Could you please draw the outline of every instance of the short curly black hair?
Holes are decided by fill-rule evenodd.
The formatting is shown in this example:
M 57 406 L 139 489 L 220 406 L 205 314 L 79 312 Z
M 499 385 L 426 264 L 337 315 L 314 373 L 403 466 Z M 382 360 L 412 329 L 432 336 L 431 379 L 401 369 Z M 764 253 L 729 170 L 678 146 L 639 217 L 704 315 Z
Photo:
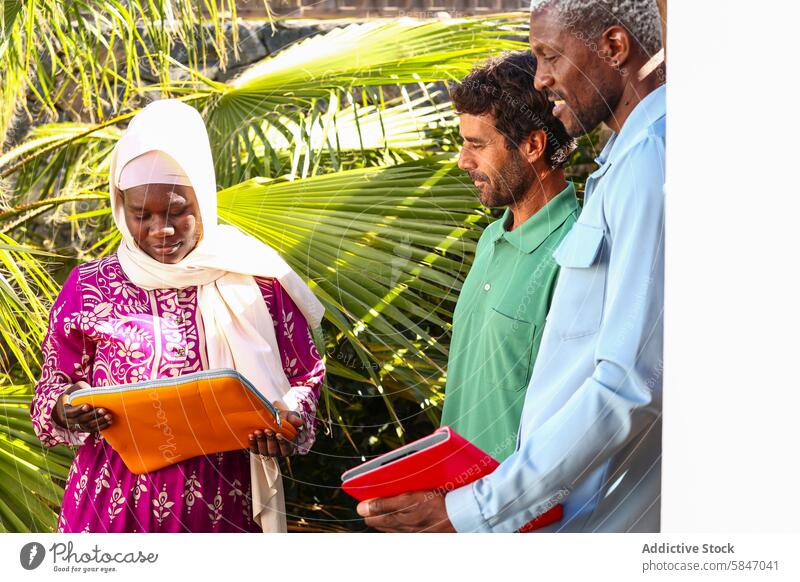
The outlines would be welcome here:
M 562 166 L 576 146 L 576 142 L 568 134 L 562 123 L 552 113 L 553 103 L 533 87 L 537 63 L 530 51 L 507 52 L 490 60 L 480 67 L 474 69 L 461 82 L 450 87 L 450 95 L 458 114 L 482 115 L 489 113 L 494 115 L 496 128 L 505 138 L 507 149 L 514 149 L 534 131 L 543 130 L 546 134 L 546 156 L 554 168 Z

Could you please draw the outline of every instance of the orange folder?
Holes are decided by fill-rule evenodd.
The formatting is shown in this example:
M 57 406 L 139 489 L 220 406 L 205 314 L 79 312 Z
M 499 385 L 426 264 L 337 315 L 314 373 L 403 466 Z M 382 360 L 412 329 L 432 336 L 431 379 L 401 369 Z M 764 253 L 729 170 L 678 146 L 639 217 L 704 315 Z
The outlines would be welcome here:
M 292 441 L 298 432 L 289 422 L 282 422 L 278 410 L 243 376 L 233 369 L 221 369 L 194 373 L 182 376 L 122 385 L 80 389 L 68 395 L 68 403 L 75 406 L 87 403 L 94 407 L 107 409 L 113 415 L 113 424 L 101 434 L 121 457 L 129 470 L 137 474 L 151 472 L 192 457 L 249 448 L 248 434 L 255 430 L 270 429 Z

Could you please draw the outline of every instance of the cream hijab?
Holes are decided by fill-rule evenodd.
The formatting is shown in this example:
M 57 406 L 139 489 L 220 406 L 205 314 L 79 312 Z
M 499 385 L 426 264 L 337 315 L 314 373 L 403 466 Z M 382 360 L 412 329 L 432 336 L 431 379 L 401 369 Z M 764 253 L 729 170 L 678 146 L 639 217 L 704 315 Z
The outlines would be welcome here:
M 123 237 L 117 253 L 123 271 L 134 284 L 146 290 L 198 286 L 198 306 L 205 334 L 210 369 L 234 368 L 248 378 L 271 401 L 282 400 L 290 410 L 298 404 L 292 401 L 289 382 L 283 371 L 272 319 L 254 277 L 276 278 L 301 311 L 312 328 L 318 327 L 325 309 L 304 282 L 272 248 L 231 226 L 218 224 L 215 174 L 207 131 L 200 115 L 193 107 L 176 100 L 159 100 L 148 105 L 134 117 L 112 153 L 110 169 L 110 187 L 113 218 Z M 177 264 L 160 263 L 139 249 L 126 225 L 123 206 L 118 193 L 120 174 L 127 163 L 152 150 L 167 153 L 183 170 L 197 195 L 203 228 L 202 238 L 193 251 Z M 264 532 L 287 531 L 282 481 L 277 461 L 251 455 L 253 516 Z

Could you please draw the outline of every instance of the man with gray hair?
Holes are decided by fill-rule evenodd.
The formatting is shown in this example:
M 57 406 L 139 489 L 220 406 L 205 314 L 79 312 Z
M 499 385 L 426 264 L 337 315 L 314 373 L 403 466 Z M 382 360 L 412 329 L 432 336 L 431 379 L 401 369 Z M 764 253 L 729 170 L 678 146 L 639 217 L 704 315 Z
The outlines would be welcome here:
M 511 532 L 561 502 L 564 508 L 563 520 L 538 531 L 608 531 L 657 532 L 660 527 L 660 490 L 664 269 L 665 88 L 660 16 L 655 0 L 533 0 L 530 33 L 531 48 L 538 61 L 535 86 L 556 102 L 553 111 L 574 138 L 604 123 L 615 132 L 596 160 L 600 166 L 586 181 L 584 211 L 553 255 L 561 269 L 535 367 L 527 392 L 515 450 L 491 475 L 445 494 L 419 492 L 361 503 L 358 509 L 369 525 L 385 531 Z

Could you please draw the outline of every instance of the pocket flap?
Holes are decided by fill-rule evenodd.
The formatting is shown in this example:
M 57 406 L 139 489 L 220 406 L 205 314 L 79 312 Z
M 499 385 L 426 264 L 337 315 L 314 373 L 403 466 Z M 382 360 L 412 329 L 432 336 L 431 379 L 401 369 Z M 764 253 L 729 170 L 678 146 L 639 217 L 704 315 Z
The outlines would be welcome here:
M 605 235 L 603 229 L 576 222 L 552 256 L 561 267 L 576 268 L 587 268 L 593 264 L 597 258 Z

